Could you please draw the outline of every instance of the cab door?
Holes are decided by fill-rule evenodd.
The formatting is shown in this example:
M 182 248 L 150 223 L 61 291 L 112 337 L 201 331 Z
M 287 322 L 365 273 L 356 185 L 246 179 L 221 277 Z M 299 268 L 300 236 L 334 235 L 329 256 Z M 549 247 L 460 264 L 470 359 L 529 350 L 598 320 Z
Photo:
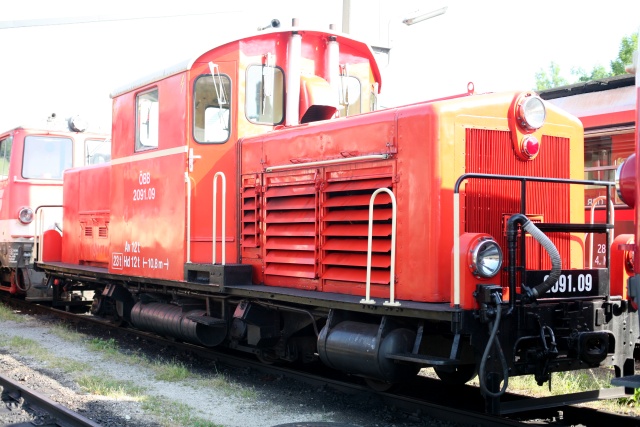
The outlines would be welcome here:
M 237 64 L 234 60 L 225 62 L 198 62 L 192 67 L 190 85 L 192 100 L 188 141 L 187 189 L 189 196 L 187 200 L 187 231 L 188 235 L 187 262 L 208 264 L 233 263 L 238 262 L 238 244 L 236 235 L 237 223 L 236 207 L 237 201 L 236 192 L 237 158 L 236 154 L 237 130 L 237 104 Z M 214 215 L 214 199 L 216 204 L 215 223 L 215 231 L 213 227 Z M 213 242 L 214 230 L 216 260 L 213 259 L 214 248 Z

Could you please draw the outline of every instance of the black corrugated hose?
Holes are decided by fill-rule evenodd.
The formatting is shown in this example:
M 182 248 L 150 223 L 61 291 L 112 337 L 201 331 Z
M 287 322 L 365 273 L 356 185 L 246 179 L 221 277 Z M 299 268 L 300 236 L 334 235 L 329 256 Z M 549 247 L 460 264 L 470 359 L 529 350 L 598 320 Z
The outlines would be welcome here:
M 484 396 L 495 397 L 499 397 L 504 394 L 508 386 L 508 365 L 500 344 L 499 340 L 496 340 L 497 333 L 500 323 L 502 310 L 500 305 L 502 301 L 500 295 L 497 293 L 492 293 L 492 298 L 496 305 L 496 317 L 492 325 L 490 323 L 491 333 L 482 357 L 479 370 L 479 379 L 481 391 Z M 489 391 L 486 385 L 486 374 L 485 369 L 490 350 L 494 343 L 499 354 L 499 359 L 503 369 L 503 376 L 504 380 L 501 389 L 497 392 Z

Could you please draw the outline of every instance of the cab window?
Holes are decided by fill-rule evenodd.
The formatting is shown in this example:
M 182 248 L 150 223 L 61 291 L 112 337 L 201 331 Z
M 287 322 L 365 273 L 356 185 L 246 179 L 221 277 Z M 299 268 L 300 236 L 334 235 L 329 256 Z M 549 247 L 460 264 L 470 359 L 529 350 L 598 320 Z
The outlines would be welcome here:
M 136 98 L 136 133 L 135 152 L 156 148 L 158 147 L 159 111 L 158 88 L 146 92 L 138 94 Z
M 88 165 L 105 163 L 111 161 L 111 143 L 110 139 L 87 139 L 85 142 L 85 164 Z
M 245 112 L 248 120 L 254 123 L 272 125 L 280 124 L 283 120 L 284 112 L 284 78 L 282 70 L 276 67 L 261 65 L 254 65 L 247 68 L 246 89 L 246 99 Z
M 216 74 L 214 79 L 211 75 L 202 75 L 197 78 L 194 87 L 194 93 L 193 136 L 195 140 L 200 143 L 223 143 L 229 139 L 231 131 L 230 113 L 231 109 L 230 105 L 231 83 L 229 77 L 225 75 Z
M 36 136 L 27 136 L 24 141 L 24 154 L 22 168 L 22 177 L 26 179 L 44 179 L 61 180 L 65 169 L 72 167 L 72 140 L 69 138 Z
M 13 137 L 10 136 L 1 140 L 0 141 L 0 180 L 6 180 L 8 179 L 10 159 L 11 155 L 12 141 Z
M 361 94 L 361 84 L 358 78 L 351 76 L 341 76 L 339 80 L 340 84 L 339 101 L 339 112 L 341 117 L 349 116 L 361 113 L 362 112 L 361 101 L 362 103 Z

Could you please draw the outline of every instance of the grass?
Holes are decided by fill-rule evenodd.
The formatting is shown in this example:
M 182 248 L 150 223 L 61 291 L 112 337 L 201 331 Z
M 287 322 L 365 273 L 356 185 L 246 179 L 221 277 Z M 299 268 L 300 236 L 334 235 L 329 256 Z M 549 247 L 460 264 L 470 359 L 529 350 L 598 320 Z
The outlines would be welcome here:
M 55 369 L 58 369 L 66 373 L 86 372 L 91 369 L 91 365 L 87 363 L 76 361 L 72 359 L 68 358 L 50 357 L 50 359 L 48 362 L 48 366 Z
M 140 401 L 146 398 L 144 388 L 136 385 L 130 381 L 123 381 L 91 375 L 83 375 L 76 380 L 79 386 L 88 393 L 94 394 L 121 400 L 131 400 Z
M 159 361 L 155 361 L 150 364 L 151 369 L 155 372 L 155 379 L 170 382 L 176 382 L 195 377 L 186 365 L 180 362 L 173 360 L 168 362 Z
M 31 339 L 15 336 L 8 339 L 7 345 L 14 351 L 18 351 L 20 354 L 36 358 L 40 360 L 46 360 L 49 355 L 49 351 L 40 345 L 37 341 Z
M 12 321 L 21 323 L 26 321 L 24 317 L 19 315 L 14 311 L 10 308 L 2 304 L 0 304 L 0 321 Z
M 55 324 L 50 328 L 50 332 L 54 335 L 68 342 L 76 343 L 80 343 L 86 340 L 86 336 L 76 330 L 72 329 L 72 327 L 66 324 Z
M 143 400 L 142 409 L 157 416 L 160 420 L 162 427 L 224 427 L 223 425 L 214 423 L 195 416 L 193 414 L 193 408 L 187 405 L 174 402 L 168 402 L 164 399 L 152 396 Z
M 217 391 L 221 392 L 226 396 L 238 396 L 247 399 L 253 399 L 257 398 L 257 394 L 254 388 L 251 388 L 240 385 L 233 382 L 226 376 L 224 374 L 216 373 L 215 375 L 208 377 L 199 377 L 196 381 L 197 387 L 202 388 L 214 389 Z
M 101 338 L 91 338 L 87 343 L 88 348 L 92 351 L 99 352 L 103 353 L 110 356 L 115 356 L 120 354 L 116 341 L 112 338 L 105 340 Z

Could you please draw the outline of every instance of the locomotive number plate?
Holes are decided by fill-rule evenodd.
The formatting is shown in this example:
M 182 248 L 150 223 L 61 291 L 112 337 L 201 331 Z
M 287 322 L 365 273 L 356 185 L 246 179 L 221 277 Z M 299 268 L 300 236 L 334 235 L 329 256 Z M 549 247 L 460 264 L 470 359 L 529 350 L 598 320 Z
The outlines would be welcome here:
M 600 285 L 608 283 L 608 271 L 605 269 L 592 269 L 588 270 L 561 270 L 561 274 L 558 280 L 547 293 L 546 292 L 541 298 L 587 297 L 589 297 L 601 295 Z M 548 276 L 551 271 L 526 271 L 526 283 L 528 287 L 534 287 L 542 283 Z

